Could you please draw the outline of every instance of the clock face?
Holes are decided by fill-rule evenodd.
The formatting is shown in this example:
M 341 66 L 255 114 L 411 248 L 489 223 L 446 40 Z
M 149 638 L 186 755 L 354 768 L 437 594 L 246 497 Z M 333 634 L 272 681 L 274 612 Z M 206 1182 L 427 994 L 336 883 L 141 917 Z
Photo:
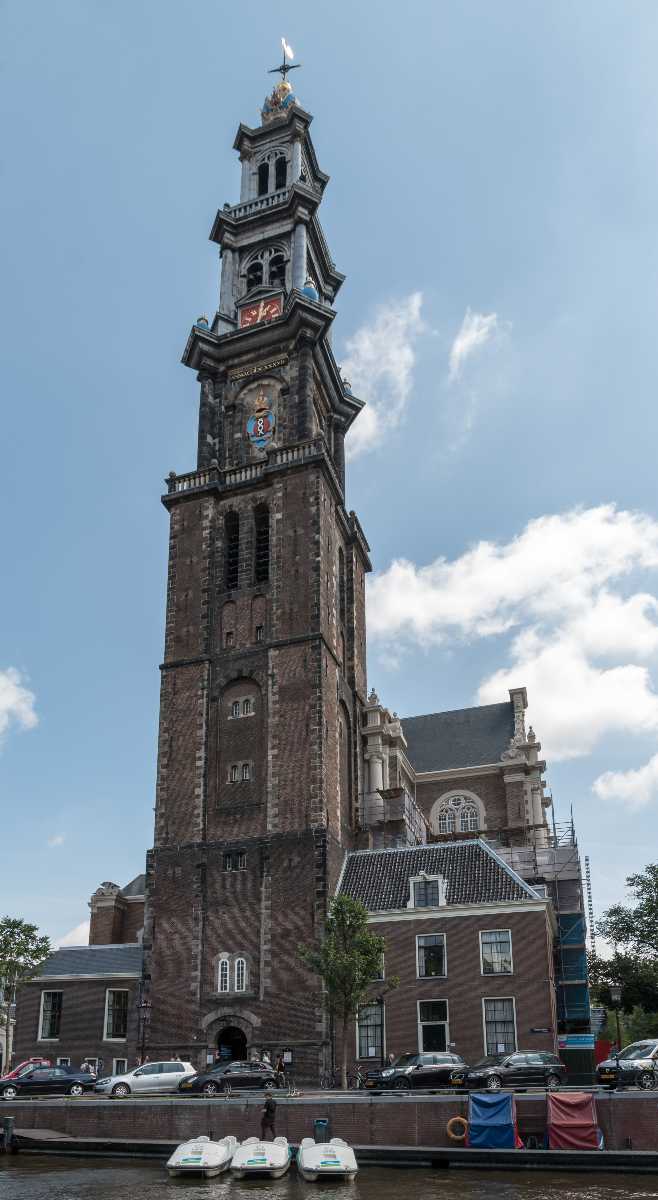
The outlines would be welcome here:
M 281 315 L 283 304 L 283 300 L 281 295 L 247 305 L 240 310 L 239 323 L 241 328 L 249 327 L 262 322 L 272 320 Z

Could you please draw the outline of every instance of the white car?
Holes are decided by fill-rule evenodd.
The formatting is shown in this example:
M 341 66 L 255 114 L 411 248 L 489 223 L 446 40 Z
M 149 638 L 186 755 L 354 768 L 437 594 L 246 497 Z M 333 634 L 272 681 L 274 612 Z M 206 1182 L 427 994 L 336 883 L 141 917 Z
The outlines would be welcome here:
M 165 1092 L 177 1092 L 179 1083 L 188 1076 L 195 1075 L 196 1070 L 191 1063 L 178 1061 L 147 1063 L 123 1074 L 105 1077 L 96 1081 L 95 1092 L 121 1097 L 133 1094 L 140 1095 Z

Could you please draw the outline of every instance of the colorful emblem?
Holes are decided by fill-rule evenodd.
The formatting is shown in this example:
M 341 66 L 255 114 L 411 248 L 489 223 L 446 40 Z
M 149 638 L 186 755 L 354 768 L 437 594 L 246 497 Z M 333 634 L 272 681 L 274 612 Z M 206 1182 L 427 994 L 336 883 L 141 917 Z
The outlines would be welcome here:
M 248 418 L 246 426 L 247 435 L 252 445 L 262 450 L 274 437 L 275 424 L 274 414 L 271 409 L 259 406 L 255 413 Z

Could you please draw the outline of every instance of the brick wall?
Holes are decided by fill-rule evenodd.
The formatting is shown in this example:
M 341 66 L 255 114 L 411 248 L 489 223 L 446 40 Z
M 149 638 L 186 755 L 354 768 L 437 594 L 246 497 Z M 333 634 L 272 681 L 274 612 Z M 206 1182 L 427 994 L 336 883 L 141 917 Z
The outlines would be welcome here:
M 502 771 L 495 774 L 469 775 L 468 779 L 461 778 L 457 775 L 436 781 L 418 780 L 416 787 L 416 801 L 427 820 L 429 820 L 433 804 L 442 796 L 447 793 L 465 790 L 476 794 L 482 802 L 486 815 L 486 827 L 487 831 L 505 828 L 508 824 L 506 792 Z
M 138 1016 L 137 1011 L 138 983 L 135 979 L 103 978 L 69 980 L 54 978 L 46 980 L 36 980 L 25 985 L 19 991 L 13 1058 L 15 1063 L 32 1056 L 43 1055 L 55 1062 L 58 1057 L 70 1057 L 72 1067 L 78 1067 L 86 1057 L 103 1058 L 105 1070 L 111 1070 L 114 1058 L 128 1058 L 130 1065 L 134 1065 L 137 1052 L 138 1030 Z M 107 988 L 125 989 L 129 991 L 128 1006 L 128 1029 L 125 1041 L 106 1040 L 104 1026 Z M 39 1020 L 42 991 L 62 991 L 62 1011 L 58 1041 L 39 1041 Z

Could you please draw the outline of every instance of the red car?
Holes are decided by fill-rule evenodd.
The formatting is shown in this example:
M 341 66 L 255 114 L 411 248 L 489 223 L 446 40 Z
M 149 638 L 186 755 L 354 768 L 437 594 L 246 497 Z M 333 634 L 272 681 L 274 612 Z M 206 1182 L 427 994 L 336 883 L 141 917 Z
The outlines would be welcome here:
M 40 1057 L 34 1057 L 23 1061 L 10 1071 L 2 1076 L 2 1081 L 17 1078 L 26 1070 L 35 1066 L 48 1067 L 52 1065 L 51 1061 L 46 1058 Z

